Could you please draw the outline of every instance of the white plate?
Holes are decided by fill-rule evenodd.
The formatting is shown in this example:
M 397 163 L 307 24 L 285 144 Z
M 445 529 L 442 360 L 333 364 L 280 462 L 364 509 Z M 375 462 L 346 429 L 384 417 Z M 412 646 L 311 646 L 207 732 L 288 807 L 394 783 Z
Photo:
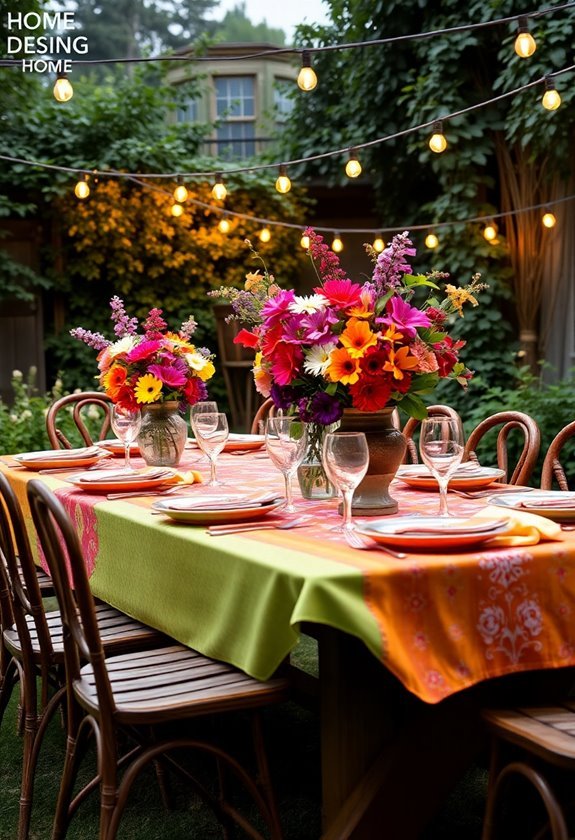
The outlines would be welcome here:
M 107 439 L 99 442 L 99 446 L 107 450 L 116 456 L 124 456 L 125 448 L 123 441 L 116 439 Z M 133 455 L 138 455 L 140 451 L 137 443 L 130 443 L 130 453 Z
M 265 435 L 237 434 L 229 434 L 229 436 L 222 451 L 227 452 L 254 450 L 261 449 L 265 444 Z M 199 448 L 195 438 L 188 438 L 186 448 Z
M 449 487 L 456 489 L 474 489 L 484 487 L 503 478 L 505 474 L 503 470 L 496 468 L 463 465 L 453 476 L 450 480 Z M 399 467 L 396 477 L 410 486 L 420 489 L 438 489 L 438 485 L 436 480 L 425 465 L 404 465 Z
M 540 515 L 555 521 L 575 521 L 575 493 L 564 491 L 534 491 L 530 493 L 507 493 L 487 498 L 488 503 L 506 508 Z
M 237 506 L 230 507 L 234 502 L 218 502 L 214 500 L 213 507 L 199 507 L 200 504 L 208 505 L 210 501 L 206 498 L 202 503 L 199 499 L 192 500 L 182 497 L 183 498 L 163 499 L 155 501 L 152 506 L 154 510 L 165 514 L 176 521 L 192 524 L 210 524 L 218 522 L 233 522 L 260 518 L 277 509 L 285 504 L 285 497 L 279 497 L 264 503 L 247 499 L 241 503 L 238 499 Z
M 415 517 L 411 518 L 398 516 L 375 521 L 361 525 L 357 530 L 377 542 L 393 546 L 428 549 L 457 548 L 480 543 L 504 532 L 508 527 L 509 520 L 504 516 L 500 519 L 473 517 L 474 518 L 442 517 Z
M 65 469 L 69 467 L 71 470 L 80 467 L 86 467 L 96 464 L 99 460 L 110 457 L 110 453 L 95 446 L 66 450 L 50 450 L 16 454 L 11 457 L 30 470 L 51 469 Z

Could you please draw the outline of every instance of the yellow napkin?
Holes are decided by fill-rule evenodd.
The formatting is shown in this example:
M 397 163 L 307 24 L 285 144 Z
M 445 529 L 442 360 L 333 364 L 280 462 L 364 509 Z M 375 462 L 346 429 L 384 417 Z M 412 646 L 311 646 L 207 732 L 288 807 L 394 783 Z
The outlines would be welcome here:
M 542 516 L 518 510 L 505 510 L 501 507 L 489 505 L 470 518 L 478 517 L 485 518 L 501 518 L 503 512 L 509 519 L 508 529 L 504 533 L 489 540 L 490 547 L 520 546 L 536 545 L 540 540 L 563 540 L 560 524 Z
M 197 483 L 203 483 L 203 477 L 200 472 L 193 470 L 187 471 L 175 471 L 173 476 L 166 480 L 165 484 L 176 484 L 191 485 Z

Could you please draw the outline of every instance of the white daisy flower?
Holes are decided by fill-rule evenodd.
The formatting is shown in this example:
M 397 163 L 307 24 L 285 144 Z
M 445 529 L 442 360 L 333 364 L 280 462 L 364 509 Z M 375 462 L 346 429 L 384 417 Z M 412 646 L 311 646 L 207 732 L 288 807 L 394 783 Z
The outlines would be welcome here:
M 337 343 L 326 343 L 328 344 L 314 346 L 306 355 L 303 366 L 305 372 L 315 376 L 322 376 L 329 365 L 331 352 L 336 348 Z
M 190 368 L 195 371 L 201 371 L 206 365 L 208 360 L 202 355 L 196 351 L 192 353 L 186 353 L 184 356 L 185 359 Z
M 308 296 L 295 296 L 294 301 L 288 305 L 288 309 L 291 313 L 298 314 L 311 314 L 324 308 L 329 302 L 327 298 L 321 294 L 316 294 Z
M 109 346 L 108 350 L 110 358 L 114 358 L 120 354 L 127 353 L 132 350 L 136 343 L 135 337 L 131 335 L 127 335 Z

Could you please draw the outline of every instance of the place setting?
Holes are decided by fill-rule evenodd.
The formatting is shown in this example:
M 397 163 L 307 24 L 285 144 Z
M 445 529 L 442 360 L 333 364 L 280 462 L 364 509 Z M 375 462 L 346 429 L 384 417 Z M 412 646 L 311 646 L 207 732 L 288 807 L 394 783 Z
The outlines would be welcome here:
M 263 492 L 259 493 L 200 494 L 194 497 L 188 496 L 179 498 L 159 499 L 152 504 L 152 513 L 163 514 L 177 522 L 195 525 L 218 523 L 232 524 L 248 520 L 253 520 L 267 516 L 270 512 L 278 511 L 285 506 L 286 498 L 275 493 Z
M 521 492 L 511 492 L 495 496 L 488 499 L 489 503 L 493 505 L 515 511 L 521 511 L 538 515 L 559 522 L 575 522 L 575 492 L 564 491 L 542 490 L 534 490 L 526 495 Z
M 36 471 L 66 471 L 81 468 L 87 469 L 110 457 L 110 453 L 104 450 L 99 445 L 63 450 L 47 450 L 10 455 L 17 465 L 26 469 Z

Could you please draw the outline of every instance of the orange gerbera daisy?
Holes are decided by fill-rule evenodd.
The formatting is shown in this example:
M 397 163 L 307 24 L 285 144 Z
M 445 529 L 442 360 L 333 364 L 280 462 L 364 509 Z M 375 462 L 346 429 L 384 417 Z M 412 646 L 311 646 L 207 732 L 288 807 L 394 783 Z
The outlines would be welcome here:
M 333 350 L 330 355 L 330 363 L 325 372 L 326 378 L 333 382 L 338 382 L 344 385 L 353 384 L 358 381 L 360 372 L 360 366 L 359 359 L 353 358 L 346 348 L 342 348 Z
M 113 364 L 107 372 L 102 377 L 101 381 L 107 395 L 114 401 L 116 401 L 120 391 L 126 381 L 127 371 L 125 367 L 119 364 Z
M 417 367 L 419 359 L 409 354 L 409 347 L 403 346 L 397 350 L 389 349 L 389 357 L 383 368 L 386 371 L 392 372 L 394 379 L 401 380 L 404 378 L 404 371 Z
M 404 337 L 403 333 L 399 332 L 395 324 L 390 324 L 384 333 L 382 333 L 382 339 L 391 342 L 392 344 L 396 342 L 401 341 Z
M 347 323 L 346 327 L 340 336 L 340 342 L 348 351 L 351 357 L 357 359 L 362 357 L 368 349 L 377 343 L 377 336 L 370 328 L 368 322 L 355 318 L 351 318 Z

